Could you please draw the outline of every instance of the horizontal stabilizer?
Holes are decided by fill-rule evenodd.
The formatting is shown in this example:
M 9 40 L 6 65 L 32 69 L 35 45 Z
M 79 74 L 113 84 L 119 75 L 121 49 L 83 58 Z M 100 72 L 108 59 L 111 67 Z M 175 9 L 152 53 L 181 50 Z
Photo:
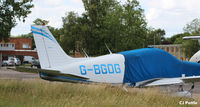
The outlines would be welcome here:
M 31 68 L 19 67 L 14 68 L 16 69 L 12 68 L 10 69 L 21 72 L 25 72 L 36 73 L 43 73 L 50 76 L 57 76 L 68 77 L 78 79 L 88 80 L 88 78 L 78 76 L 70 74 L 61 73 L 60 71 L 54 70 L 40 69 Z

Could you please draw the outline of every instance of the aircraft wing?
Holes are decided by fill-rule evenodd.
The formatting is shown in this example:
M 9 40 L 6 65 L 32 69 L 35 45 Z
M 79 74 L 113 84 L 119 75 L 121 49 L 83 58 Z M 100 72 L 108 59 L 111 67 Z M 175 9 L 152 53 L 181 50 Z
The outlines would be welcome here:
M 185 40 L 196 40 L 200 39 L 200 36 L 187 36 L 182 38 Z
M 182 81 L 185 83 L 190 83 L 193 82 L 191 83 L 196 82 L 200 82 L 200 76 L 190 76 L 192 77 L 188 77 L 182 78 Z
M 198 40 L 198 41 L 200 45 L 200 36 L 187 36 L 182 38 L 184 39 L 182 40 Z
M 200 76 L 191 76 L 189 77 L 172 78 L 161 78 L 152 80 L 146 81 L 139 85 L 137 86 L 140 87 L 142 86 L 142 87 L 157 86 L 173 85 L 176 84 L 189 83 L 200 82 Z
M 143 87 L 160 86 L 164 86 L 178 84 L 189 83 L 200 82 L 200 76 L 188 76 L 190 77 L 186 77 L 170 78 L 156 78 L 140 82 L 141 83 L 136 83 L 136 87 Z M 20 72 L 26 72 L 39 73 L 43 73 L 51 77 L 66 77 L 68 78 L 79 79 L 87 81 L 90 78 L 87 78 L 75 75 L 62 73 L 60 71 L 54 70 L 38 69 L 31 68 L 19 67 L 14 68 L 16 69 L 12 69 Z M 53 78 L 52 80 L 56 80 L 57 79 Z M 75 82 L 73 81 L 68 81 L 71 82 Z M 47 80 L 49 78 L 48 76 Z M 43 79 L 45 79 L 44 77 Z M 63 81 L 65 81 L 64 79 Z

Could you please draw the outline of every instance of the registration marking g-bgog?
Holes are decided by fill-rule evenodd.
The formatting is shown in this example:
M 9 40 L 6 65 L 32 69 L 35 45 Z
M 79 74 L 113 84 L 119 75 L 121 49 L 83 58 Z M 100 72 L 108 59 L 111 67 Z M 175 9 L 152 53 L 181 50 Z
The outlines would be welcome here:
M 88 68 L 84 65 L 81 65 L 79 66 L 81 75 L 87 75 L 88 72 L 92 72 L 97 75 L 100 74 L 117 74 L 121 73 L 120 65 L 118 64 L 95 64 L 91 67 L 93 68 Z

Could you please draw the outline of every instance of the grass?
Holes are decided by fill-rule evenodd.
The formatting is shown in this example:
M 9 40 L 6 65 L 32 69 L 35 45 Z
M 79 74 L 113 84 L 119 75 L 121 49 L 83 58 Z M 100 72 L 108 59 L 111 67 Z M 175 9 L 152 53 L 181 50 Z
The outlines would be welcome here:
M 21 66 L 29 67 L 32 65 L 28 63 L 26 63 Z
M 38 74 L 38 70 L 41 70 L 39 69 L 29 68 L 22 66 L 14 68 L 7 68 L 18 72 L 34 73 Z M 43 71 L 44 71 L 44 70 L 43 69 Z
M 158 89 L 139 89 L 135 88 L 129 89 L 128 88 L 129 92 L 125 92 L 120 86 L 114 86 L 103 84 L 77 84 L 67 83 L 55 82 L 51 82 L 40 80 L 0 80 L 0 107 L 57 107 L 127 107 L 140 106 L 144 107 L 159 106 L 183 106 L 179 105 L 179 101 L 195 101 L 191 99 L 179 97 L 172 97 L 165 94 L 160 93 Z M 197 103 L 200 104 L 200 102 Z

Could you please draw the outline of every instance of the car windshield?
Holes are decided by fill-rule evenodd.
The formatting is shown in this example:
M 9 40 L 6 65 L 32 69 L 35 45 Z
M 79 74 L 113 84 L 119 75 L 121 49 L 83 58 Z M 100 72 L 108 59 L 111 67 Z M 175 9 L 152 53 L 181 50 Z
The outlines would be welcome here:
M 9 60 L 14 60 L 14 58 L 9 58 Z

